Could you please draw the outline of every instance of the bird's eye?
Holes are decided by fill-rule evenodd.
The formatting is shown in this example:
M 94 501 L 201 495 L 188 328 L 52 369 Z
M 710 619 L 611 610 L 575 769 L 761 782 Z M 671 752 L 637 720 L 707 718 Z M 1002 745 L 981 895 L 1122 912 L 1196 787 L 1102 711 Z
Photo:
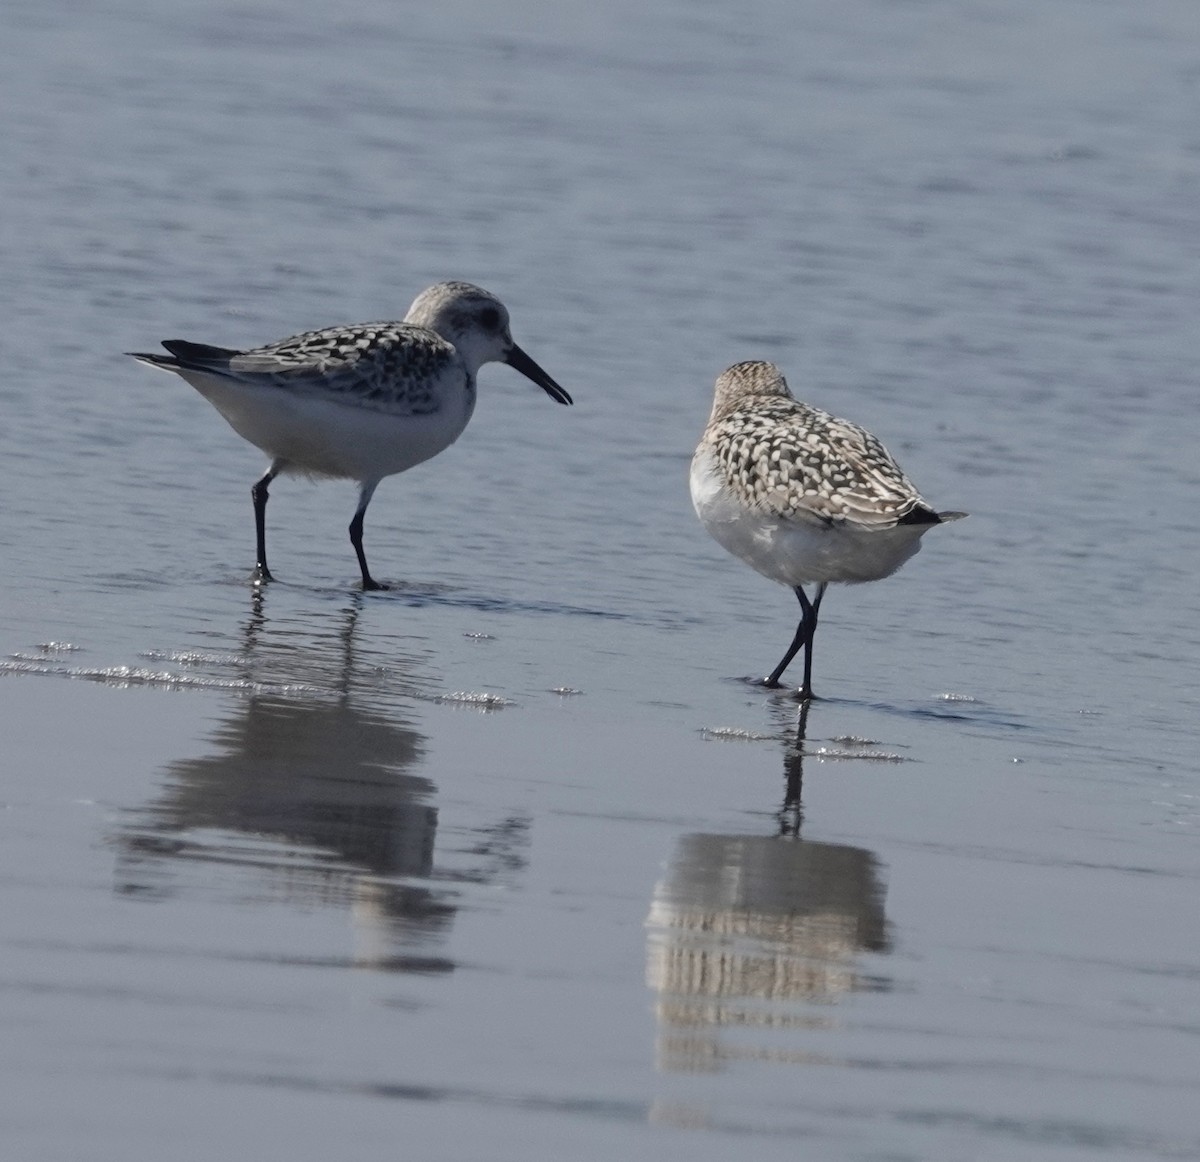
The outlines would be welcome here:
M 493 331 L 499 328 L 500 318 L 498 310 L 492 307 L 488 307 L 481 312 L 479 318 L 481 324 L 485 329 Z

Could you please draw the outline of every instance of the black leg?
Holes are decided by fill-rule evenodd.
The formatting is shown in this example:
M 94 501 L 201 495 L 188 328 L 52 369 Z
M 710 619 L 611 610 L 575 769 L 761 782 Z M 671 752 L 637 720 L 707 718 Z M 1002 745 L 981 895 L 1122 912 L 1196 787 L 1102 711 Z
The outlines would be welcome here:
M 801 588 L 797 590 L 803 608 L 808 630 L 804 661 L 803 680 L 799 693 L 802 700 L 806 702 L 815 697 L 812 688 L 812 652 L 820 605 L 826 589 L 826 583 L 820 583 L 817 587 L 811 604 Z
M 781 684 L 779 680 L 781 676 L 801 648 L 806 645 L 808 638 L 807 598 L 801 588 L 797 586 L 794 590 L 802 604 L 802 615 L 793 640 L 783 658 L 768 677 L 764 679 L 763 684 L 770 688 L 778 688 Z
M 794 590 L 802 608 L 802 616 L 791 644 L 779 664 L 764 681 L 764 686 L 777 689 L 780 685 L 779 679 L 801 648 L 805 649 L 804 670 L 804 680 L 799 692 L 802 700 L 806 701 L 812 698 L 811 677 L 812 639 L 816 628 L 818 612 L 826 587 L 826 583 L 820 583 L 811 602 L 801 586 L 796 586 Z
M 274 580 L 267 564 L 265 541 L 265 514 L 267 502 L 269 498 L 269 486 L 282 467 L 281 461 L 272 463 L 266 472 L 252 487 L 251 493 L 254 507 L 256 538 L 256 563 L 252 578 L 257 584 Z
M 378 482 L 364 482 L 361 487 L 359 505 L 349 526 L 349 535 L 357 557 L 362 577 L 362 590 L 367 591 L 375 591 L 386 590 L 388 587 L 375 581 L 370 575 L 362 543 L 363 527 L 365 512 Z

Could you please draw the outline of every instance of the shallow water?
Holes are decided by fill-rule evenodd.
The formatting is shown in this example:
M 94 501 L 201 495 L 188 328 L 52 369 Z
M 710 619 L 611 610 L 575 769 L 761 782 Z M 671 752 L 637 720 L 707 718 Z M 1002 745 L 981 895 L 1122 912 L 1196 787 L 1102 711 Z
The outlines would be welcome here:
M 0 714 L 7 757 L 0 850 L 0 1111 L 7 1156 L 29 1159 L 424 1157 L 443 1159 L 816 1157 L 857 1159 L 1182 1158 L 1200 1154 L 1197 701 L 1195 321 L 1200 304 L 1200 27 L 1190 3 L 632 5 L 444 4 L 397 16 L 394 6 L 16 3 L 6 9 L 2 183 L 6 247 L 0 586 Z M 505 367 L 485 368 L 472 427 L 442 458 L 382 485 L 367 517 L 367 550 L 388 594 L 355 594 L 349 485 L 278 482 L 269 514 L 275 586 L 252 591 L 249 488 L 262 462 L 194 392 L 121 356 L 169 336 L 247 345 L 326 323 L 401 315 L 418 289 L 445 276 L 474 279 L 506 300 L 518 340 L 578 401 L 562 410 Z M 937 507 L 970 510 L 891 581 L 828 594 L 802 742 L 794 702 L 739 681 L 774 664 L 794 630 L 795 601 L 720 552 L 690 513 L 685 472 L 720 369 L 754 356 L 779 361 L 799 395 L 876 430 Z

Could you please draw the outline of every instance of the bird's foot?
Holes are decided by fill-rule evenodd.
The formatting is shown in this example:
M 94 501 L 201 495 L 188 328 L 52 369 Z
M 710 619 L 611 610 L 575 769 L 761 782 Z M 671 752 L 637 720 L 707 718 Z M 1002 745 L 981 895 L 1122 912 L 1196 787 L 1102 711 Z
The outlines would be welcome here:
M 252 584 L 256 587 L 275 580 L 268 568 L 262 564 L 257 564 L 252 572 L 250 579 Z
M 388 591 L 390 586 L 380 583 L 369 577 L 364 577 L 362 584 L 362 591 Z
M 751 685 L 771 690 L 785 690 L 800 703 L 805 703 L 816 700 L 817 697 L 811 688 L 798 688 L 789 687 L 777 679 L 773 680 L 769 677 L 762 678 L 750 678 L 745 680 Z

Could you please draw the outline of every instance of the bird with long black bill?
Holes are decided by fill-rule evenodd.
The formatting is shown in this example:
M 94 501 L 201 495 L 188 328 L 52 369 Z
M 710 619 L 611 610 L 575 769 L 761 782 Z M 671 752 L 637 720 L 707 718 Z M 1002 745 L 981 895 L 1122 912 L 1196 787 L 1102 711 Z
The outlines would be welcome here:
M 428 288 L 416 298 L 403 321 L 359 324 L 306 332 L 262 347 L 243 351 L 178 340 L 162 342 L 169 354 L 129 353 L 145 364 L 177 374 L 198 390 L 241 436 L 270 456 L 269 467 L 252 488 L 256 535 L 255 581 L 273 581 L 266 554 L 265 516 L 270 484 L 280 473 L 351 479 L 359 483 L 359 499 L 349 530 L 365 590 L 386 589 L 371 576 L 362 544 L 364 512 L 383 477 L 406 471 L 443 451 L 461 435 L 475 410 L 477 373 L 486 362 L 504 362 L 534 382 L 559 404 L 572 404 L 571 396 L 513 341 L 507 309 L 493 294 L 465 282 L 444 282 Z

